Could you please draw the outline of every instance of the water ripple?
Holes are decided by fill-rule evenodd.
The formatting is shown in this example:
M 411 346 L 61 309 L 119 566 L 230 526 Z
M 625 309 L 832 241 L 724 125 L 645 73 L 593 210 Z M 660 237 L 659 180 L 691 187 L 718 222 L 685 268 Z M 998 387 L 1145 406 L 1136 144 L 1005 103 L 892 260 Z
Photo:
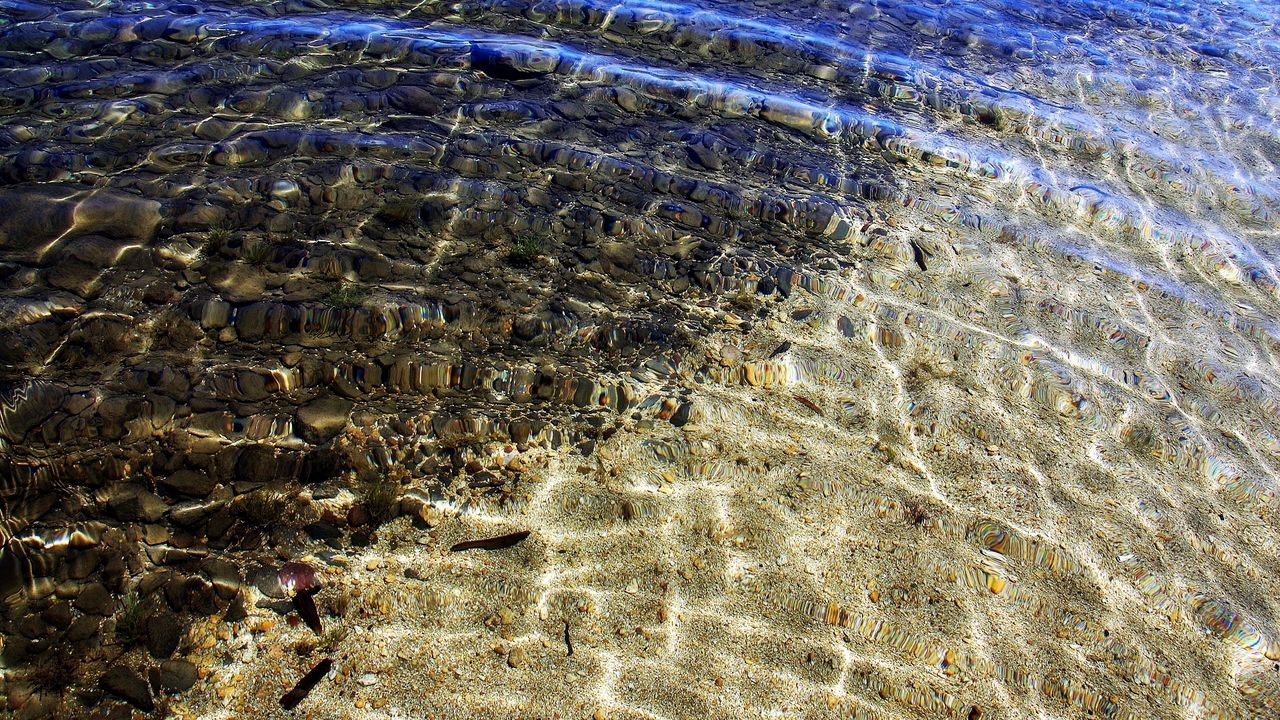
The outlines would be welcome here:
M 1275 241 L 1280 205 L 1279 15 L 1271 4 L 955 1 L 821 3 L 630 0 L 254 0 L 247 2 L 0 0 L 0 590 L 6 708 L 23 717 L 85 715 L 84 697 L 187 716 L 275 716 L 282 674 L 301 677 L 322 651 L 335 665 L 306 702 L 317 717 L 389 714 L 626 717 L 907 716 L 1272 717 L 1280 703 L 1275 542 L 1280 460 L 1280 254 Z M 332 631 L 315 640 L 276 616 L 293 607 L 272 583 L 279 558 L 306 558 L 321 570 L 316 601 Z M 451 543 L 528 528 L 532 534 L 508 552 L 449 554 Z

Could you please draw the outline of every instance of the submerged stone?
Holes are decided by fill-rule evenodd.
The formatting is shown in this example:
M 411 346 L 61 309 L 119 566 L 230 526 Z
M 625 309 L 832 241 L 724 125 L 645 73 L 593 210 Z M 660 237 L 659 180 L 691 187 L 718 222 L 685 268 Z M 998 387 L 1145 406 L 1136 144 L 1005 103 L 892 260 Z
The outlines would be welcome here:
M 150 712 L 154 710 L 155 706 L 150 689 L 146 681 L 128 669 L 122 666 L 115 666 L 102 675 L 99 681 L 100 687 L 110 693 L 128 702 L 144 712 Z

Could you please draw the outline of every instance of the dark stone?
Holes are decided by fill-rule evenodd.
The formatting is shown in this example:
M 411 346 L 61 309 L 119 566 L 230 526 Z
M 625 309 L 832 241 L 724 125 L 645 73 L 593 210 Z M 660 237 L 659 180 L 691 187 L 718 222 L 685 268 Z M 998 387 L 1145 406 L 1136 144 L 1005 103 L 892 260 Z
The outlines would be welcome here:
M 251 483 L 264 483 L 276 479 L 279 466 L 275 452 L 270 446 L 257 444 L 244 447 L 237 458 L 235 467 L 238 478 Z
M 777 274 L 778 292 L 785 298 L 789 298 L 791 293 L 793 279 L 795 274 L 792 270 L 784 268 L 779 270 Z
M 101 188 L 86 191 L 74 186 L 51 184 L 10 190 L 0 193 L 0 247 L 10 254 L 27 251 L 38 260 L 41 245 L 52 240 L 87 234 L 100 234 L 116 238 L 144 240 L 150 239 L 161 219 L 161 202 Z
M 257 340 L 261 338 L 265 330 L 267 317 L 271 304 L 264 302 L 257 302 L 246 307 L 237 309 L 235 327 L 241 340 Z
M 99 684 L 102 689 L 128 702 L 144 712 L 152 712 L 155 708 L 150 689 L 145 681 L 139 676 L 123 666 L 116 666 L 107 671 L 100 679 Z
M 104 560 L 101 575 L 104 585 L 116 592 L 122 592 L 124 581 L 130 571 L 126 559 L 120 550 L 112 548 L 106 550 L 106 556 Z
M 151 547 L 147 546 L 145 551 L 155 564 L 173 566 L 192 566 L 208 555 L 207 550 L 193 549 L 189 550 L 177 548 Z
M 686 147 L 690 160 L 694 163 L 711 170 L 720 170 L 723 165 L 721 158 L 713 151 L 709 148 L 699 145 L 691 144 Z
M 194 527 L 206 519 L 214 511 L 221 508 L 223 504 L 219 502 L 208 503 L 201 501 L 188 501 L 176 504 L 169 512 L 168 517 L 176 524 L 188 528 Z
M 74 618 L 70 604 L 66 602 L 56 602 L 44 611 L 42 615 L 43 620 L 53 626 L 59 628 L 67 628 L 72 622 Z
M 32 639 L 42 637 L 48 632 L 49 628 L 48 624 L 38 615 L 27 615 L 18 622 L 17 631 L 24 636 Z
M 403 86 L 394 88 L 387 92 L 387 100 L 390 105 L 397 110 L 404 113 L 429 117 L 436 115 L 440 108 L 440 102 L 425 88 L 409 86 Z
M 65 566 L 69 577 L 78 580 L 83 580 L 88 577 L 97 569 L 100 559 L 96 550 L 91 549 L 73 551 Z
M 361 279 L 365 281 L 372 281 L 383 280 L 391 276 L 392 270 L 391 264 L 386 260 L 382 258 L 372 257 L 368 257 L 361 260 L 358 267 L 358 272 Z
M 76 599 L 75 606 L 84 613 L 105 616 L 110 615 L 114 612 L 115 604 L 110 592 L 102 584 L 92 583 L 83 588 Z
M 147 574 L 140 580 L 136 588 L 139 596 L 147 596 L 159 589 L 162 588 L 171 576 L 171 571 L 165 570 L 159 570 Z
M 625 270 L 634 270 L 636 266 L 636 250 L 634 246 L 626 243 L 610 241 L 602 244 L 600 250 L 600 257 L 607 270 L 615 268 Z
M 92 264 L 72 259 L 68 259 L 60 261 L 46 272 L 46 280 L 50 286 L 71 292 L 83 298 L 91 298 L 97 295 L 102 286 L 102 269 Z
M 12 399 L 6 410 L 6 422 L 4 427 L 0 428 L 0 434 L 16 443 L 21 442 L 27 431 L 39 425 L 55 411 L 62 403 L 66 394 L 64 389 L 52 383 L 42 382 L 32 382 L 21 387 L 21 392 L 11 394 Z
M 524 445 L 528 443 L 530 438 L 535 431 L 534 423 L 528 420 L 522 419 L 512 421 L 509 426 L 511 440 L 519 445 Z
M 349 510 L 347 516 L 347 522 L 352 527 L 360 527 L 369 523 L 371 519 L 369 511 L 363 503 L 355 503 Z
M 146 641 L 146 646 L 153 658 L 164 659 L 170 657 L 177 649 L 182 633 L 182 627 L 178 620 L 169 613 L 161 612 L 151 616 L 145 621 Z
M 155 524 L 149 524 L 143 527 L 144 534 L 143 541 L 148 545 L 159 545 L 168 541 L 171 536 L 170 530 L 166 526 Z
M 676 427 L 682 427 L 688 422 L 692 408 L 691 403 L 684 401 L 670 419 L 671 424 Z
M 224 616 L 223 620 L 226 622 L 238 622 L 244 620 L 248 617 L 248 603 L 245 593 L 240 592 L 232 599 Z
M 471 67 L 497 79 L 512 80 L 534 79 L 552 72 L 555 68 L 555 59 L 549 56 L 543 56 L 522 52 L 522 48 L 503 45 L 489 45 L 475 44 L 471 49 Z
M 261 568 L 254 574 L 254 586 L 266 597 L 278 599 L 285 598 L 286 594 L 280 584 L 276 568 Z
M 210 519 L 206 525 L 205 532 L 210 539 L 221 539 L 234 524 L 235 520 L 234 516 L 224 508 Z
M 47 653 L 53 645 L 53 639 L 49 638 L 36 639 L 28 640 L 26 648 L 29 657 L 36 658 L 41 658 Z
M 185 578 L 175 577 L 165 588 L 166 598 L 172 608 L 176 611 L 182 611 L 187 610 L 202 615 L 214 615 L 218 610 L 218 605 L 214 588 L 212 584 L 200 577 L 189 576 Z
M 201 563 L 200 570 L 212 583 L 216 593 L 225 600 L 230 600 L 239 592 L 242 580 L 241 575 L 236 565 L 229 561 L 217 558 L 209 558 Z
M 65 639 L 74 642 L 79 642 L 90 638 L 97 634 L 101 624 L 101 617 L 86 615 L 78 618 L 73 622 L 66 632 Z
M 326 448 L 319 448 L 307 453 L 303 460 L 299 478 L 300 482 L 307 485 L 325 482 L 332 479 L 338 475 L 342 468 L 341 458 L 334 450 Z
M 138 485 L 134 484 L 128 484 L 116 489 L 108 502 L 113 511 L 123 520 L 139 520 L 147 522 L 155 522 L 163 516 L 168 507 L 162 499 Z
M 175 659 L 163 662 L 159 667 L 158 680 L 161 688 L 170 692 L 184 692 L 193 686 L 197 677 L 196 665 L 186 660 Z
M 44 720 L 58 716 L 60 696 L 53 693 L 37 693 L 29 695 L 22 693 L 11 696 L 11 707 L 20 706 L 20 710 L 9 716 L 14 720 Z
M 321 541 L 340 538 L 342 534 L 340 530 L 333 524 L 324 521 L 320 521 L 306 525 L 303 529 L 305 533 L 313 539 Z
M 541 325 L 538 318 L 534 317 L 526 317 L 513 322 L 512 333 L 513 338 L 522 342 L 528 342 L 534 340 L 541 333 Z
M 5 667 L 14 667 L 20 665 L 28 658 L 33 641 L 18 635 L 7 636 L 4 646 L 0 651 L 0 663 Z
M 333 397 L 328 397 L 315 400 L 299 408 L 296 415 L 296 429 L 303 439 L 313 443 L 324 443 L 340 433 L 347 423 L 354 405 L 351 401 Z
M 159 485 L 173 492 L 194 497 L 203 497 L 213 490 L 216 484 L 214 480 L 202 471 L 183 469 L 158 480 Z
M 0 333 L 0 362 L 16 365 L 35 363 L 40 359 L 46 358 L 52 350 L 51 342 L 60 339 L 58 325 L 51 321 L 46 322 L 37 322 Z M 19 430 L 15 428 L 7 428 L 2 432 L 6 435 L 18 434 Z M 26 419 L 30 422 L 30 415 Z

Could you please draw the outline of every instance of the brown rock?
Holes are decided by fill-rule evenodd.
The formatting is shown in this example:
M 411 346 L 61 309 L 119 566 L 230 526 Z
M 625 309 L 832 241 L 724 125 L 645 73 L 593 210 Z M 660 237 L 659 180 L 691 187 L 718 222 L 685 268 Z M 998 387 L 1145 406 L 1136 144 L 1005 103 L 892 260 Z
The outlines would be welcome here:
M 93 298 L 102 287 L 103 273 L 101 269 L 88 263 L 76 260 L 64 260 L 57 263 L 47 271 L 46 280 L 52 286 L 75 294 L 83 298 Z
M 209 285 L 219 291 L 225 299 L 235 303 L 261 299 L 265 293 L 267 274 L 258 268 L 235 263 L 222 263 L 208 268 L 206 279 Z
M 115 608 L 113 599 L 106 587 L 99 583 L 92 583 L 85 586 L 77 597 L 75 603 L 76 608 L 87 614 L 104 616 L 111 615 Z
M 195 684 L 197 677 L 197 670 L 195 665 L 188 661 L 180 659 L 164 661 L 159 667 L 158 683 L 165 691 L 181 692 L 190 688 Z
M 46 247 L 49 242 L 90 234 L 98 234 L 121 239 L 150 240 L 161 219 L 161 203 L 125 193 L 98 188 L 86 191 L 74 186 L 50 184 L 0 191 L 0 249 L 19 252 L 15 259 L 40 262 L 56 259 L 58 249 Z
M 106 672 L 100 679 L 99 684 L 102 689 L 128 702 L 144 712 L 152 712 L 155 708 L 150 689 L 145 681 L 135 673 L 123 666 L 117 665 Z
M 203 497 L 213 490 L 216 483 L 202 471 L 182 469 L 169 476 L 159 479 L 158 483 L 163 487 L 177 493 L 195 497 Z
M 346 426 L 353 407 L 353 402 L 335 397 L 328 397 L 315 400 L 299 408 L 296 417 L 296 430 L 303 439 L 315 443 L 323 443 L 335 436 Z
M 363 503 L 357 503 L 350 508 L 347 515 L 347 521 L 350 526 L 355 527 L 359 527 L 367 524 L 371 521 L 370 513 Z

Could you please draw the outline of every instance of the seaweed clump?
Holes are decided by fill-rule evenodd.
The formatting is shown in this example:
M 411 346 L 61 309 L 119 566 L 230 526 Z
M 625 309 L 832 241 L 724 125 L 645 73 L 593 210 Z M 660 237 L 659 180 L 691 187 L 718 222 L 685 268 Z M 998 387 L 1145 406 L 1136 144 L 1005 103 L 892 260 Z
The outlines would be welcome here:
M 376 525 L 380 525 L 397 517 L 399 513 L 400 497 L 402 488 L 400 482 L 388 476 L 380 475 L 367 478 L 361 482 L 358 488 L 362 503 L 369 514 L 371 522 Z
M 237 503 L 237 510 L 247 524 L 257 527 L 267 527 L 274 524 L 278 524 L 288 516 L 290 509 L 289 498 L 282 492 L 260 489 L 246 495 Z
M 528 267 L 544 254 L 545 248 L 543 241 L 538 237 L 527 234 L 523 234 L 516 237 L 507 256 L 508 262 L 519 267 Z
M 329 290 L 324 297 L 324 303 L 340 309 L 349 309 L 359 307 L 369 298 L 369 289 L 361 285 L 349 283 L 339 283 Z
M 143 603 L 136 591 L 130 591 L 123 599 L 121 611 L 117 614 L 114 632 L 117 641 L 126 648 L 136 644 L 141 637 Z

